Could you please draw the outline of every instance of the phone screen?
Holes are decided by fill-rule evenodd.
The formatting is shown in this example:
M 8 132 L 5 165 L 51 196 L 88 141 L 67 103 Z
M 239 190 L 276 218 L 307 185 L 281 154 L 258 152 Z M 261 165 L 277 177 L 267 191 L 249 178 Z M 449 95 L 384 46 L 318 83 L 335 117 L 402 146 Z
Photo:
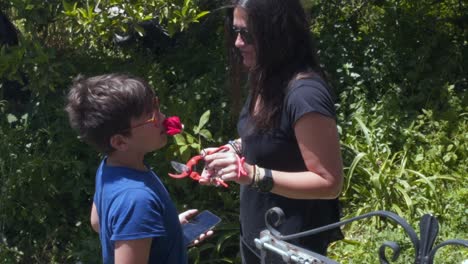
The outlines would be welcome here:
M 189 220 L 189 222 L 182 225 L 183 232 L 184 236 L 184 244 L 188 247 L 194 240 L 198 239 L 201 234 L 205 233 L 217 225 L 221 220 L 219 217 L 207 210 L 205 210 Z

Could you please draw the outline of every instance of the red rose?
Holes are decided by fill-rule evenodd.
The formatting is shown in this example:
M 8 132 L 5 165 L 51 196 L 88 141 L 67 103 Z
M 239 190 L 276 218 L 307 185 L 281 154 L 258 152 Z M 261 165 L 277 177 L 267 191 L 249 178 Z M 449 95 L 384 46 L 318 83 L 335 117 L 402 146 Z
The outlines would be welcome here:
M 163 122 L 163 124 L 166 129 L 166 133 L 172 136 L 181 133 L 183 128 L 183 124 L 180 122 L 180 118 L 177 116 L 167 117 Z

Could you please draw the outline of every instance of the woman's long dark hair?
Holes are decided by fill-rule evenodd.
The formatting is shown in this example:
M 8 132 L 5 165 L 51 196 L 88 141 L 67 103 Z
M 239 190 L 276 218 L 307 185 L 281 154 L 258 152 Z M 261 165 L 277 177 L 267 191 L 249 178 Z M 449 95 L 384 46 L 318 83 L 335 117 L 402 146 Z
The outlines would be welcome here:
M 322 71 L 316 56 L 316 51 L 310 35 L 309 24 L 304 10 L 299 0 L 232 0 L 233 7 L 227 22 L 227 27 L 232 28 L 233 12 L 234 7 L 241 7 L 245 9 L 248 15 L 248 31 L 253 35 L 256 54 L 256 65 L 250 69 L 249 82 L 251 90 L 250 112 L 253 113 L 255 103 L 260 97 L 260 107 L 253 117 L 258 128 L 265 128 L 272 127 L 277 121 L 290 81 L 301 75 L 313 72 L 322 76 Z M 227 39 L 230 48 L 229 55 L 231 55 L 231 83 L 238 88 L 241 60 L 240 55 L 234 45 L 236 36 L 232 33 Z

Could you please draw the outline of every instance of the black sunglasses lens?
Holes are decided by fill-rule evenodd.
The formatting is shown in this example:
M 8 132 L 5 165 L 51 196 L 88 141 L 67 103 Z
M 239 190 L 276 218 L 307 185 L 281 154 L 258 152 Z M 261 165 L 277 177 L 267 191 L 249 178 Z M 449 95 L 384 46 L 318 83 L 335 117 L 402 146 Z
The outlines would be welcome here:
M 251 44 L 253 43 L 253 39 L 250 33 L 245 31 L 243 32 L 241 32 L 242 39 L 247 43 L 245 44 Z
M 247 44 L 252 44 L 253 42 L 253 38 L 249 32 L 244 28 L 241 28 L 233 27 L 233 30 L 236 35 L 240 35 L 243 41 Z

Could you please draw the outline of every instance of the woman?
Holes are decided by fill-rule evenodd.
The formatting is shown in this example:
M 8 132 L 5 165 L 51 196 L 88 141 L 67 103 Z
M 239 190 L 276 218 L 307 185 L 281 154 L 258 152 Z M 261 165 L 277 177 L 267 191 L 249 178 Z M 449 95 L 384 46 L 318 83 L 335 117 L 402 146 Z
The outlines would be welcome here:
M 233 42 L 235 51 L 230 70 L 237 73 L 236 60 L 248 69 L 250 93 L 241 112 L 238 124 L 239 139 L 230 142 L 231 151 L 206 155 L 205 159 L 207 168 L 203 173 L 204 178 L 201 183 L 207 184 L 213 177 L 219 177 L 225 181 L 234 181 L 240 184 L 241 252 L 243 263 L 259 263 L 259 253 L 254 244 L 254 240 L 265 227 L 264 215 L 267 210 L 276 206 L 282 208 L 286 217 L 285 222 L 279 227 L 279 231 L 284 234 L 296 233 L 339 221 L 338 197 L 340 193 L 343 179 L 342 166 L 334 105 L 331 93 L 324 79 L 311 42 L 306 16 L 299 0 L 235 0 L 231 19 Z M 325 256 L 329 243 L 342 238 L 341 231 L 337 229 L 291 242 L 316 252 Z M 280 256 L 273 260 L 268 260 L 267 263 L 282 263 Z M 245 164 L 237 157 L 245 157 Z

